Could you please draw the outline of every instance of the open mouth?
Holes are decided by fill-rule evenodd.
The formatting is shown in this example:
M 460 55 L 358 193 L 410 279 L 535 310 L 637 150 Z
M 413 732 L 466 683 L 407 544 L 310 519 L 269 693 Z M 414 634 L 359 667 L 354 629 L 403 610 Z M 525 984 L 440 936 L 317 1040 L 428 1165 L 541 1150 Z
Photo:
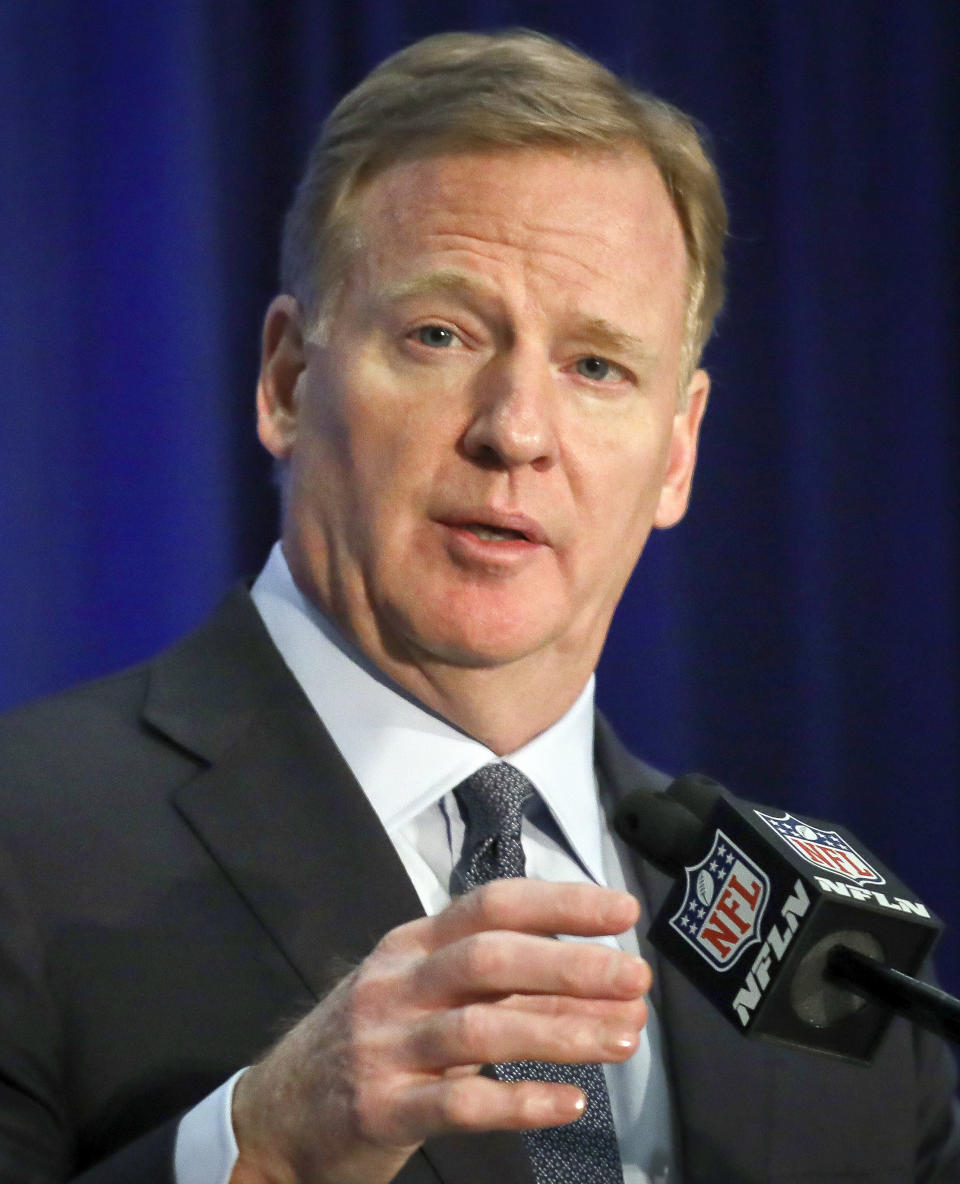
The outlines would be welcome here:
M 508 528 L 498 527 L 480 523 L 466 523 L 461 527 L 482 541 L 529 541 L 528 535 L 520 531 Z

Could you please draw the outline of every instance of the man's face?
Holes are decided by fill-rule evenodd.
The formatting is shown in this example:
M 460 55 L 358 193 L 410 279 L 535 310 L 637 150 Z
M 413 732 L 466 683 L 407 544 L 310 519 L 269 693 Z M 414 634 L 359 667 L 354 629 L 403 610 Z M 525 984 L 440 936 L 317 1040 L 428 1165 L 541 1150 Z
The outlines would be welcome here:
M 283 544 L 296 580 L 380 666 L 395 675 L 405 667 L 497 667 L 518 662 L 541 664 L 543 671 L 592 670 L 620 594 L 653 526 L 671 526 L 685 510 L 708 381 L 698 372 L 683 410 L 677 408 L 686 265 L 682 231 L 658 173 L 646 156 L 527 151 L 455 155 L 399 164 L 376 177 L 359 198 L 356 220 L 360 243 L 325 338 L 300 343 L 294 304 L 281 298 L 268 316 L 260 405 L 260 437 L 290 468 Z

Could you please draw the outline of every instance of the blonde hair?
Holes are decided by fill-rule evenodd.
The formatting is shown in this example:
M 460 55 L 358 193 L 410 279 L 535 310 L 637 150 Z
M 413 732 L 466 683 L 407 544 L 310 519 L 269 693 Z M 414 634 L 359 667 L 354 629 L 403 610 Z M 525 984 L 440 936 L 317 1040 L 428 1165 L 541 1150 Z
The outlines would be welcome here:
M 548 148 L 597 152 L 640 148 L 651 156 L 663 179 L 683 231 L 688 259 L 687 293 L 680 381 L 684 389 L 703 351 L 724 296 L 723 255 L 727 215 L 717 172 L 692 121 L 674 106 L 628 85 L 593 59 L 544 35 L 523 29 L 497 33 L 448 33 L 428 37 L 389 57 L 338 103 L 321 128 L 285 222 L 281 256 L 281 284 L 311 316 L 321 320 L 334 304 L 356 234 L 350 219 L 358 194 L 371 179 L 395 163 L 442 154 L 482 150 Z

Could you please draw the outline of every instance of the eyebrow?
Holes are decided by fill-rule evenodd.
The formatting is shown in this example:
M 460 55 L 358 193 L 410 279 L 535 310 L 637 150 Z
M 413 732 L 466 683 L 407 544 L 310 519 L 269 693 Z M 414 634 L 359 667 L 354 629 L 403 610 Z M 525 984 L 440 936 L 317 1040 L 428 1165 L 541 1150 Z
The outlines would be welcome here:
M 434 295 L 442 295 L 483 301 L 496 299 L 496 290 L 482 281 L 455 269 L 442 269 L 401 280 L 384 288 L 379 298 L 386 303 L 396 303 Z M 652 365 L 656 360 L 656 354 L 642 337 L 625 330 L 603 317 L 577 316 L 571 325 L 569 335 L 589 342 L 590 348 L 622 356 L 628 356 L 641 365 Z
M 441 294 L 464 297 L 466 296 L 488 298 L 493 292 L 485 284 L 454 269 L 444 269 L 418 275 L 387 286 L 380 294 L 380 298 L 387 303 L 396 303 L 420 297 Z
M 590 342 L 592 348 L 595 344 L 600 349 L 615 354 L 632 356 L 642 363 L 652 364 L 657 356 L 649 347 L 645 340 L 638 336 L 624 330 L 602 317 L 591 317 L 580 321 L 577 328 L 576 336 L 582 336 Z

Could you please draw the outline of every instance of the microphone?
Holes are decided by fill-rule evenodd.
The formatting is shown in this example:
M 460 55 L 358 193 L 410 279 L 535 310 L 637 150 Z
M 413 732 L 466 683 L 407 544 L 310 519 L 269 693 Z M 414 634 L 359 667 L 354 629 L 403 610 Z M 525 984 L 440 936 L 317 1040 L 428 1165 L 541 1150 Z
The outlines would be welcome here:
M 744 1034 L 861 1062 L 870 1061 L 895 1011 L 947 1038 L 960 1039 L 960 1002 L 914 978 L 944 927 L 901 881 L 843 828 L 740 801 L 709 777 L 692 773 L 673 782 L 663 793 L 637 789 L 620 802 L 611 821 L 623 841 L 666 874 L 677 879 L 649 930 L 650 941 Z

